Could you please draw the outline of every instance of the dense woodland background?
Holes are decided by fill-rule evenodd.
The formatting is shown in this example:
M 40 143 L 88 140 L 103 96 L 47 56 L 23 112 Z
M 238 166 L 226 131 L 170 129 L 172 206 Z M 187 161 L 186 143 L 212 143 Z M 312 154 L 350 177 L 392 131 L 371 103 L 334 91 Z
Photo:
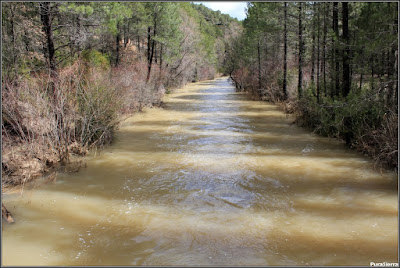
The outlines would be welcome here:
M 287 113 L 295 113 L 297 122 L 321 134 L 344 139 L 348 144 L 369 155 L 381 166 L 397 169 L 398 103 L 398 2 L 375 3 L 317 2 L 260 2 L 248 3 L 247 18 L 242 22 L 200 5 L 182 2 L 2 2 L 2 164 L 3 184 L 22 184 L 55 166 L 69 163 L 71 154 L 84 155 L 90 146 L 100 146 L 111 141 L 113 131 L 123 116 L 148 106 L 162 106 L 162 97 L 172 89 L 194 81 L 211 79 L 220 74 L 230 75 L 238 90 L 247 92 L 255 98 L 278 103 Z

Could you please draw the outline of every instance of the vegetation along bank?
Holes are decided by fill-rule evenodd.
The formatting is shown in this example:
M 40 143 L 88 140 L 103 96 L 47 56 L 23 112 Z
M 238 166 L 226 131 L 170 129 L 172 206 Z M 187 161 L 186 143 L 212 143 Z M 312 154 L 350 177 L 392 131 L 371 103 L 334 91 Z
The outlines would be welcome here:
M 214 78 L 218 74 L 229 74 L 238 90 L 247 92 L 255 98 L 277 103 L 287 112 L 295 114 L 297 123 L 323 135 L 343 139 L 347 144 L 372 157 L 377 165 L 398 170 L 398 2 L 375 3 L 348 2 L 256 2 L 248 4 L 247 18 L 242 22 L 200 5 L 184 2 L 4 2 L 2 7 L 2 186 L 20 185 L 53 169 L 71 163 L 71 155 L 85 155 L 89 149 L 112 142 L 113 132 L 122 118 L 147 106 L 160 106 L 164 93 L 190 82 Z

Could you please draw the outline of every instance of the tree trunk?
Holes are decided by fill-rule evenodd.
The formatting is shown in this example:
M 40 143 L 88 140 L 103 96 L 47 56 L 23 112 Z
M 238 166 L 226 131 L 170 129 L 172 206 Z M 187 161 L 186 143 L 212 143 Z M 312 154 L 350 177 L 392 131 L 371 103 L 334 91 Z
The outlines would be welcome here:
M 285 101 L 287 98 L 287 2 L 284 2 L 284 68 L 283 87 L 283 95 Z
M 46 38 L 46 56 L 48 60 L 48 67 L 50 75 L 50 81 L 48 87 L 48 92 L 49 97 L 53 99 L 54 110 L 57 110 L 58 104 L 59 106 L 56 85 L 57 75 L 55 53 L 55 49 L 54 44 L 52 24 L 52 20 L 51 3 L 49 2 L 41 2 L 39 3 L 41 22 L 42 20 L 42 28 L 45 34 Z M 64 128 L 62 122 L 63 122 L 62 113 L 57 111 L 55 113 L 55 120 L 57 123 L 57 127 L 59 130 Z
M 80 43 L 79 39 L 81 35 L 81 20 L 80 15 L 77 15 L 76 18 L 76 22 L 77 30 L 76 37 L 78 40 L 78 42 L 76 42 L 77 48 L 78 53 L 80 50 L 81 52 L 81 41 Z M 71 51 L 72 55 L 74 55 L 75 51 Z
M 333 5 L 333 30 L 335 34 L 334 49 L 334 55 L 335 69 L 334 73 L 335 79 L 335 90 L 334 94 L 335 96 L 339 96 L 340 92 L 340 87 L 339 74 L 340 70 L 339 61 L 339 57 L 338 40 L 339 36 L 338 17 L 338 2 L 334 2 Z
M 313 6 L 313 15 L 312 32 L 312 48 L 311 61 L 312 65 L 311 74 L 311 78 L 312 84 L 314 84 L 315 78 L 315 23 L 316 8 L 316 4 L 314 1 Z
M 124 48 L 126 48 L 128 44 L 129 40 L 129 30 L 130 24 L 128 20 L 127 22 L 124 26 Z
M 157 44 L 155 44 L 154 47 L 154 61 L 157 65 L 158 62 L 157 51 Z
M 117 25 L 117 29 L 116 42 L 116 64 L 114 65 L 118 66 L 120 62 L 120 45 L 121 37 L 120 28 L 120 24 L 118 21 Z
M 259 89 L 258 87 L 259 92 L 261 92 L 262 83 L 261 82 L 261 63 L 260 46 L 260 40 L 258 39 L 257 49 L 258 63 L 258 85 Z
M 137 44 L 139 55 L 141 56 L 140 54 L 141 50 L 140 41 L 140 37 L 139 30 L 137 30 Z M 139 18 L 137 17 L 136 23 L 138 23 L 135 25 L 139 25 Z
M 140 37 L 138 34 L 137 39 L 137 46 L 139 54 L 140 54 L 141 50 L 140 41 Z
M 388 52 L 388 72 L 387 70 L 389 82 L 388 85 L 388 103 L 389 107 L 396 107 L 396 111 L 397 109 L 398 84 L 397 61 L 397 47 L 395 42 L 394 41 Z M 389 30 L 390 31 L 391 31 L 394 36 L 397 36 L 398 32 L 398 19 L 396 14 L 395 13 L 393 24 Z M 391 14 L 393 14 L 392 12 L 391 3 L 387 2 L 388 7 L 388 11 L 389 10 Z
M 51 76 L 55 77 L 56 73 L 56 72 L 55 50 L 53 36 L 52 22 L 51 3 L 49 2 L 40 2 L 39 5 L 40 9 L 40 13 L 44 34 L 45 32 L 46 39 L 47 51 L 46 56 L 48 60 L 49 68 Z
M 154 21 L 153 36 L 152 40 L 150 36 L 150 27 L 149 30 L 149 42 L 151 40 L 151 52 L 149 49 L 149 53 L 148 70 L 146 81 L 147 82 L 149 81 L 151 72 L 153 59 L 155 48 L 155 42 L 154 37 L 156 36 L 157 30 L 157 24 L 155 19 Z
M 317 3 L 318 7 L 317 12 L 317 81 L 316 85 L 317 95 L 317 101 L 319 104 L 320 98 L 320 3 Z
M 160 68 L 159 66 L 161 72 L 162 69 L 162 65 L 163 61 L 162 62 L 163 58 L 162 60 L 163 48 L 163 44 L 161 44 L 160 49 L 160 57 L 159 55 L 160 61 Z
M 348 3 L 346 2 L 342 2 L 342 24 L 344 48 L 343 53 L 343 97 L 345 97 L 349 94 L 350 90 L 350 71 L 349 54 L 350 50 L 349 45 L 349 38 L 348 17 Z
M 266 41 L 265 43 L 265 50 L 264 54 L 265 52 L 264 56 L 265 68 L 268 69 L 268 52 L 269 54 L 268 49 L 268 45 Z M 267 74 L 266 74 L 263 79 L 264 80 L 264 84 L 267 85 L 268 79 L 266 78 L 268 78 Z
M 371 88 L 373 92 L 375 88 L 374 79 L 375 72 L 374 63 L 374 55 L 371 55 L 370 60 L 371 76 Z
M 299 28 L 298 32 L 299 44 L 299 48 L 298 67 L 298 98 L 300 99 L 302 96 L 302 89 L 303 75 L 302 70 L 303 66 L 303 49 L 304 43 L 303 45 L 302 26 L 302 2 L 299 2 L 299 10 L 298 8 L 299 14 L 299 19 L 298 24 Z
M 323 91 L 325 96 L 327 95 L 326 78 L 326 46 L 327 28 L 326 12 L 327 10 L 327 3 L 323 3 L 324 7 L 324 17 L 323 21 L 324 25 L 323 30 L 323 46 L 322 65 L 323 83 Z
M 349 52 L 349 41 L 348 18 L 348 2 L 342 2 L 342 24 L 344 49 L 343 50 L 343 97 L 347 97 L 350 91 L 350 75 Z M 354 133 L 351 131 L 352 127 L 351 117 L 344 117 L 343 121 L 344 129 L 346 130 L 344 134 L 344 138 L 347 145 L 351 145 L 353 139 Z
M 13 71 L 16 76 L 18 68 L 17 63 L 17 51 L 16 51 L 15 26 L 14 20 L 15 14 L 15 5 L 11 5 L 10 8 L 11 15 L 10 18 L 10 24 L 11 28 L 10 32 L 12 44 L 12 57 Z
M 151 28 L 149 25 L 148 29 L 147 40 L 147 59 L 148 63 L 150 63 L 150 59 L 151 43 Z
M 395 92 L 394 102 L 393 102 L 396 109 L 395 110 L 399 109 L 398 108 L 398 90 L 399 92 L 398 85 L 398 50 L 396 50 L 395 53 L 395 80 L 396 78 L 395 84 L 395 88 L 394 92 Z

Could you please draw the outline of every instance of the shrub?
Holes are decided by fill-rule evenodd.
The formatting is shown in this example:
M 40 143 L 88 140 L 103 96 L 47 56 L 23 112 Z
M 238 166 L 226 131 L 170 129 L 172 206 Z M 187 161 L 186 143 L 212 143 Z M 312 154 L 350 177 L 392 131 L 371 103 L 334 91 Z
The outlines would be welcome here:
M 84 62 L 90 66 L 90 67 L 99 68 L 104 70 L 108 70 L 110 66 L 110 61 L 108 55 L 102 53 L 94 49 L 88 49 L 83 51 L 81 55 Z
M 97 70 L 84 75 L 80 72 L 81 64 L 77 62 L 61 71 L 56 79 L 43 75 L 15 80 L 13 82 L 3 81 L 2 102 L 2 127 L 3 141 L 2 145 L 3 155 L 2 162 L 3 184 L 22 184 L 54 166 L 70 163 L 70 147 L 74 143 L 74 152 L 85 152 L 85 147 L 102 145 L 111 141 L 113 131 L 118 122 L 118 113 L 120 109 L 120 95 L 113 86 L 109 78 L 110 72 Z
M 328 97 L 322 98 L 319 104 L 313 94 L 313 88 L 309 87 L 305 92 L 304 96 L 296 105 L 296 120 L 299 125 L 312 129 L 316 133 L 326 136 L 333 137 L 345 140 L 347 144 L 372 157 L 376 164 L 398 169 L 397 156 L 397 133 L 398 125 L 397 120 L 398 116 L 397 112 L 391 110 L 384 106 L 383 102 L 378 98 L 367 91 L 361 92 L 354 91 L 348 95 L 346 99 L 333 100 Z
M 75 133 L 77 140 L 83 145 L 102 145 L 110 142 L 112 139 L 113 129 L 118 125 L 118 114 L 121 104 L 121 99 L 115 88 L 111 83 L 107 76 L 93 75 L 95 76 L 89 78 L 76 89 L 76 98 L 78 110 L 75 125 L 76 126 Z

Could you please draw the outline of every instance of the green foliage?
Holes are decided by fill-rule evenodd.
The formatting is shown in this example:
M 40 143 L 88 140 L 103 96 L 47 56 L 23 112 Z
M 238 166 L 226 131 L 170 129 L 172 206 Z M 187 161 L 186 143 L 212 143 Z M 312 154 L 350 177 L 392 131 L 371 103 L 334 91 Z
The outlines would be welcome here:
M 55 54 L 51 56 L 56 69 L 61 69 L 74 63 L 83 50 L 98 50 L 104 55 L 110 55 L 110 61 L 119 64 L 125 60 L 126 46 L 135 46 L 140 55 L 135 55 L 135 59 L 130 59 L 126 61 L 144 59 L 147 55 L 147 41 L 149 29 L 151 34 L 150 39 L 155 42 L 154 51 L 154 61 L 158 60 L 165 66 L 180 62 L 187 54 L 182 54 L 182 45 L 185 41 L 186 34 L 182 28 L 182 12 L 194 19 L 197 39 L 191 41 L 190 46 L 199 52 L 200 65 L 204 64 L 216 69 L 222 69 L 226 44 L 231 32 L 237 29 L 238 22 L 228 16 L 199 5 L 191 3 L 159 2 L 56 2 L 49 5 L 49 11 L 52 17 L 51 36 Z M 2 34 L 3 76 L 14 77 L 47 69 L 50 55 L 47 49 L 46 37 L 38 3 L 23 2 L 17 3 L 8 2 L 3 5 L 2 14 Z M 95 65 L 107 65 L 104 59 L 96 59 L 99 55 L 83 52 L 84 56 L 91 58 Z M 116 43 L 124 44 L 124 48 Z
M 94 10 L 90 3 L 86 3 L 78 2 L 74 3 L 68 2 L 64 2 L 60 3 L 59 11 L 63 13 L 69 13 L 80 14 L 89 16 L 93 14 Z
M 118 31 L 118 25 L 123 22 L 123 20 L 132 16 L 132 9 L 129 8 L 128 3 L 122 2 L 105 2 L 100 4 L 104 13 L 105 13 L 107 20 L 106 18 L 105 24 L 107 27 L 110 33 L 114 35 L 117 35 Z
M 346 99 L 333 100 L 329 98 L 324 98 L 318 103 L 314 93 L 315 89 L 313 85 L 305 90 L 305 94 L 299 103 L 299 115 L 297 120 L 304 126 L 314 129 L 314 131 L 322 135 L 348 140 L 349 144 L 355 143 L 358 137 L 362 136 L 367 128 L 371 128 L 375 129 L 379 127 L 383 116 L 386 111 L 381 102 L 370 92 L 351 92 Z
M 350 93 L 346 99 L 332 100 L 328 98 L 324 98 L 322 102 L 318 103 L 312 92 L 313 90 L 309 88 L 306 95 L 298 102 L 298 111 L 297 122 L 301 125 L 311 129 L 315 132 L 322 135 L 346 140 L 347 144 L 371 156 L 375 162 L 390 168 L 398 168 L 397 155 L 398 138 L 397 134 L 398 126 L 397 119 L 398 117 L 395 111 L 389 110 L 383 104 L 375 94 L 370 91 L 366 91 L 355 93 Z
M 240 27 L 238 20 L 230 17 L 229 15 L 223 14 L 219 11 L 214 11 L 201 4 L 200 5 L 191 3 L 192 10 L 190 10 L 188 14 L 195 18 L 200 28 L 201 45 L 200 49 L 205 52 L 205 61 L 212 65 L 221 72 L 226 72 L 225 61 L 221 60 L 227 57 L 225 53 L 228 44 L 232 42 L 232 37 L 239 34 L 237 31 Z M 235 33 L 230 32 L 234 28 Z M 184 10 L 188 10 L 187 6 Z
M 158 27 L 157 32 L 159 33 L 153 38 L 157 43 L 163 46 L 163 49 L 168 52 L 164 54 L 164 59 L 163 59 L 166 63 L 170 63 L 178 57 L 179 57 L 179 46 L 183 36 L 179 28 L 182 21 L 178 13 L 179 7 L 177 3 L 167 2 L 169 3 L 157 4 L 160 7 L 153 7 L 153 9 L 157 9 L 158 14 L 156 18 Z
M 81 55 L 83 60 L 92 67 L 95 67 L 100 68 L 105 70 L 109 69 L 110 65 L 110 61 L 108 55 L 103 54 L 100 52 L 94 49 L 87 49 L 89 50 L 84 50 Z

